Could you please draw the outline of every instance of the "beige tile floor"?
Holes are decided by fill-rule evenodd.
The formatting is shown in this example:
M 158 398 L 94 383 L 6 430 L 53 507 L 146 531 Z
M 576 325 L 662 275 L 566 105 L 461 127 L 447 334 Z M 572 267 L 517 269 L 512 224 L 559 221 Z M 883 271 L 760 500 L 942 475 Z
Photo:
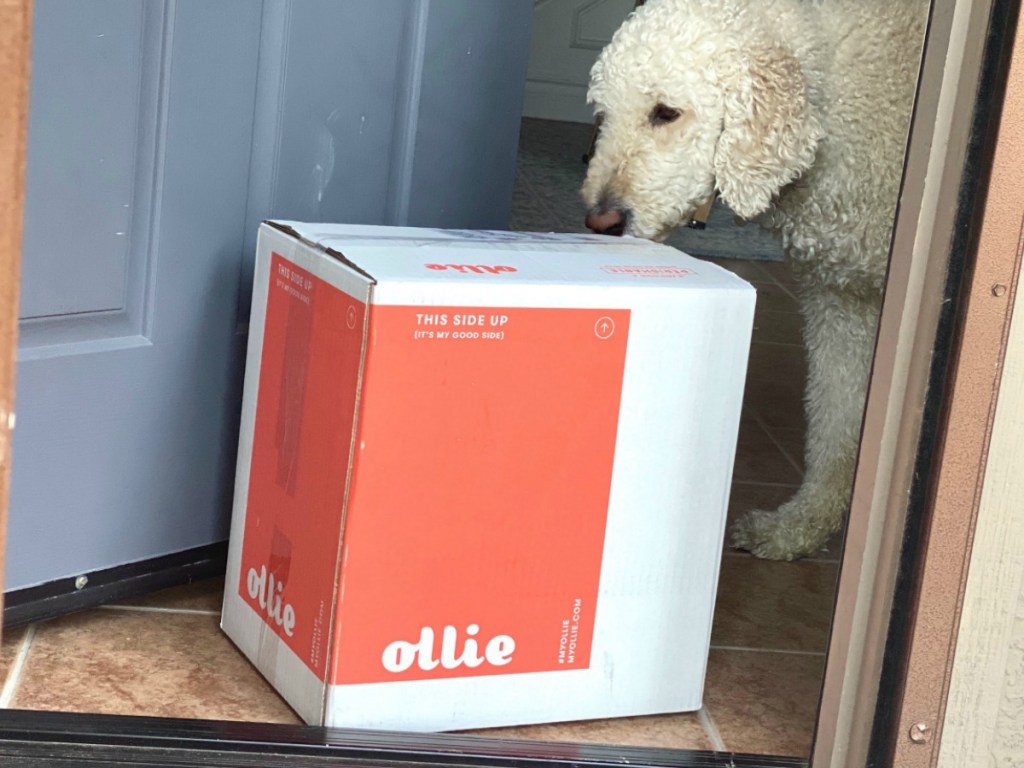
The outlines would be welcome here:
M 222 581 L 212 580 L 5 633 L 0 654 L 1 707 L 293 723 L 298 719 L 217 629 Z M 808 754 L 824 660 L 838 558 L 835 546 L 817 557 L 794 563 L 767 562 L 725 550 L 708 669 L 704 710 L 697 713 L 489 731 L 505 737 L 734 751 L 799 756 Z M 722 261 L 756 285 L 760 295 L 730 510 L 732 515 L 755 506 L 771 508 L 787 498 L 801 478 L 803 427 L 801 395 L 805 366 L 793 284 L 783 263 Z

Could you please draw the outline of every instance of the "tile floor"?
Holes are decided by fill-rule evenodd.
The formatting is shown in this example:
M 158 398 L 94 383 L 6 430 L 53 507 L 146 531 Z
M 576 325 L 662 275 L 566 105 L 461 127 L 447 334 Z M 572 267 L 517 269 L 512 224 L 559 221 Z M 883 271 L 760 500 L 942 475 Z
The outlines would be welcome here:
M 0 651 L 0 707 L 294 723 L 298 719 L 217 629 L 222 582 L 215 579 L 5 633 Z M 513 738 L 591 742 L 803 756 L 809 752 L 837 571 L 837 547 L 795 564 L 767 562 L 728 550 L 724 553 L 709 663 L 704 709 L 697 713 L 493 730 L 484 733 Z M 793 282 L 785 265 L 757 240 L 743 254 L 752 258 L 719 260 L 758 287 L 759 300 L 733 488 L 730 515 L 755 507 L 775 507 L 792 493 L 801 476 L 803 428 L 801 396 L 805 366 Z M 560 210 L 580 212 L 576 201 L 536 202 L 551 191 L 532 176 L 526 189 L 521 168 L 514 228 L 534 228 L 529 211 L 551 218 L 550 229 L 569 229 L 558 217 Z M 576 164 L 585 149 L 562 138 Z M 523 140 L 550 127 L 527 124 Z

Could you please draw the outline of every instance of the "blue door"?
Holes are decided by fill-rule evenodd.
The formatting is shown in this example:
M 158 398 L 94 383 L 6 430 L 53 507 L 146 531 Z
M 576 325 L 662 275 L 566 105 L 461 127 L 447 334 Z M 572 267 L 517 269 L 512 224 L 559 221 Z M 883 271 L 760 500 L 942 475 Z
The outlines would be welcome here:
M 324 221 L 500 228 L 508 222 L 532 8 L 530 0 L 291 0 L 37 0 L 35 5 L 17 397 L 6 587 L 16 589 L 220 542 L 227 537 L 255 228 L 269 216 Z

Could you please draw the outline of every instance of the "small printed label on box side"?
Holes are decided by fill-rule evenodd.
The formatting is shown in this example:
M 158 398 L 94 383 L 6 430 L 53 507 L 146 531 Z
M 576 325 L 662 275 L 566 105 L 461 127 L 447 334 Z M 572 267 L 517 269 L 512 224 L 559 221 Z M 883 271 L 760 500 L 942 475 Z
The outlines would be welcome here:
M 363 303 L 274 253 L 271 263 L 240 576 L 238 593 L 322 681 L 326 677 L 343 500 L 351 451 L 366 309 Z
M 380 306 L 374 308 L 361 409 L 358 446 L 345 533 L 342 580 L 331 675 L 331 684 L 372 683 L 589 668 L 594 628 L 630 318 L 629 310 Z

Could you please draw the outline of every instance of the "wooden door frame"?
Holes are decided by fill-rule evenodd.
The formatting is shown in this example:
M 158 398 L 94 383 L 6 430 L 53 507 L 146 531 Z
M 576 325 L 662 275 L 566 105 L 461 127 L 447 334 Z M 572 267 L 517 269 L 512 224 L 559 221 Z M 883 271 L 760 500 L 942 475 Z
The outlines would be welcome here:
M 1011 305 L 1009 293 L 992 295 L 993 284 L 1011 285 L 1019 259 L 1016 249 L 993 250 L 984 237 L 995 209 L 987 204 L 989 190 L 1009 168 L 999 168 L 993 153 L 1004 96 L 1017 93 L 1004 91 L 1020 3 L 1016 0 L 935 0 L 923 62 L 877 349 L 868 402 L 812 763 L 816 766 L 898 765 L 902 768 L 931 765 L 936 756 L 974 523 Z
M 15 424 L 14 393 L 18 321 L 19 291 L 28 108 L 28 93 L 32 5 L 30 0 L 0 0 L 0 606 L 2 606 L 6 525 L 9 491 L 12 435 Z
M 961 183 L 959 207 L 973 211 L 954 233 L 953 249 L 968 252 L 955 292 L 947 287 L 948 310 L 938 332 L 949 337 L 947 356 L 933 361 L 931 374 L 935 395 L 936 438 L 931 457 L 918 456 L 914 468 L 921 478 L 914 490 L 921 512 L 908 520 L 903 567 L 896 585 L 895 602 L 914 606 L 911 613 L 892 622 L 881 676 L 891 682 L 881 699 L 875 719 L 874 749 L 903 768 L 925 768 L 937 765 L 974 539 L 985 480 L 1022 257 L 1020 238 L 1024 221 L 1024 190 L 1019 183 L 1019 166 L 1024 147 L 1024 38 L 1019 20 L 1019 3 L 992 2 L 990 29 L 996 28 L 1000 40 L 983 58 L 975 103 L 983 110 L 976 110 L 966 165 L 975 168 L 976 184 Z M 986 102 L 998 108 L 983 109 Z
M 936 0 L 907 166 L 908 172 L 894 239 L 894 258 L 881 325 L 882 339 L 874 367 L 852 513 L 813 759 L 814 768 L 867 765 L 929 765 L 939 737 L 910 742 L 903 729 L 922 718 L 941 720 L 974 518 L 962 515 L 965 500 L 976 499 L 991 429 L 991 416 L 1013 292 L 993 293 L 993 285 L 1014 285 L 1019 253 L 985 239 L 994 209 L 985 206 L 985 191 L 995 185 L 1000 163 L 987 149 L 1003 93 L 990 79 L 1006 65 L 1007 17 L 1016 18 L 1019 0 Z M 798 759 L 619 747 L 537 744 L 462 737 L 337 731 L 315 728 L 6 710 L 0 713 L 0 758 L 69 765 L 88 759 L 124 764 L 289 765 L 453 765 L 523 766 L 616 765 L 777 767 L 805 765 Z M 0 0 L 0 153 L 6 171 L 0 175 L 0 417 L 0 520 L 6 511 L 13 386 L 26 131 L 31 0 Z M 988 415 L 981 427 L 973 423 L 980 412 Z M 992 24 L 992 13 L 1003 14 L 1003 24 Z

